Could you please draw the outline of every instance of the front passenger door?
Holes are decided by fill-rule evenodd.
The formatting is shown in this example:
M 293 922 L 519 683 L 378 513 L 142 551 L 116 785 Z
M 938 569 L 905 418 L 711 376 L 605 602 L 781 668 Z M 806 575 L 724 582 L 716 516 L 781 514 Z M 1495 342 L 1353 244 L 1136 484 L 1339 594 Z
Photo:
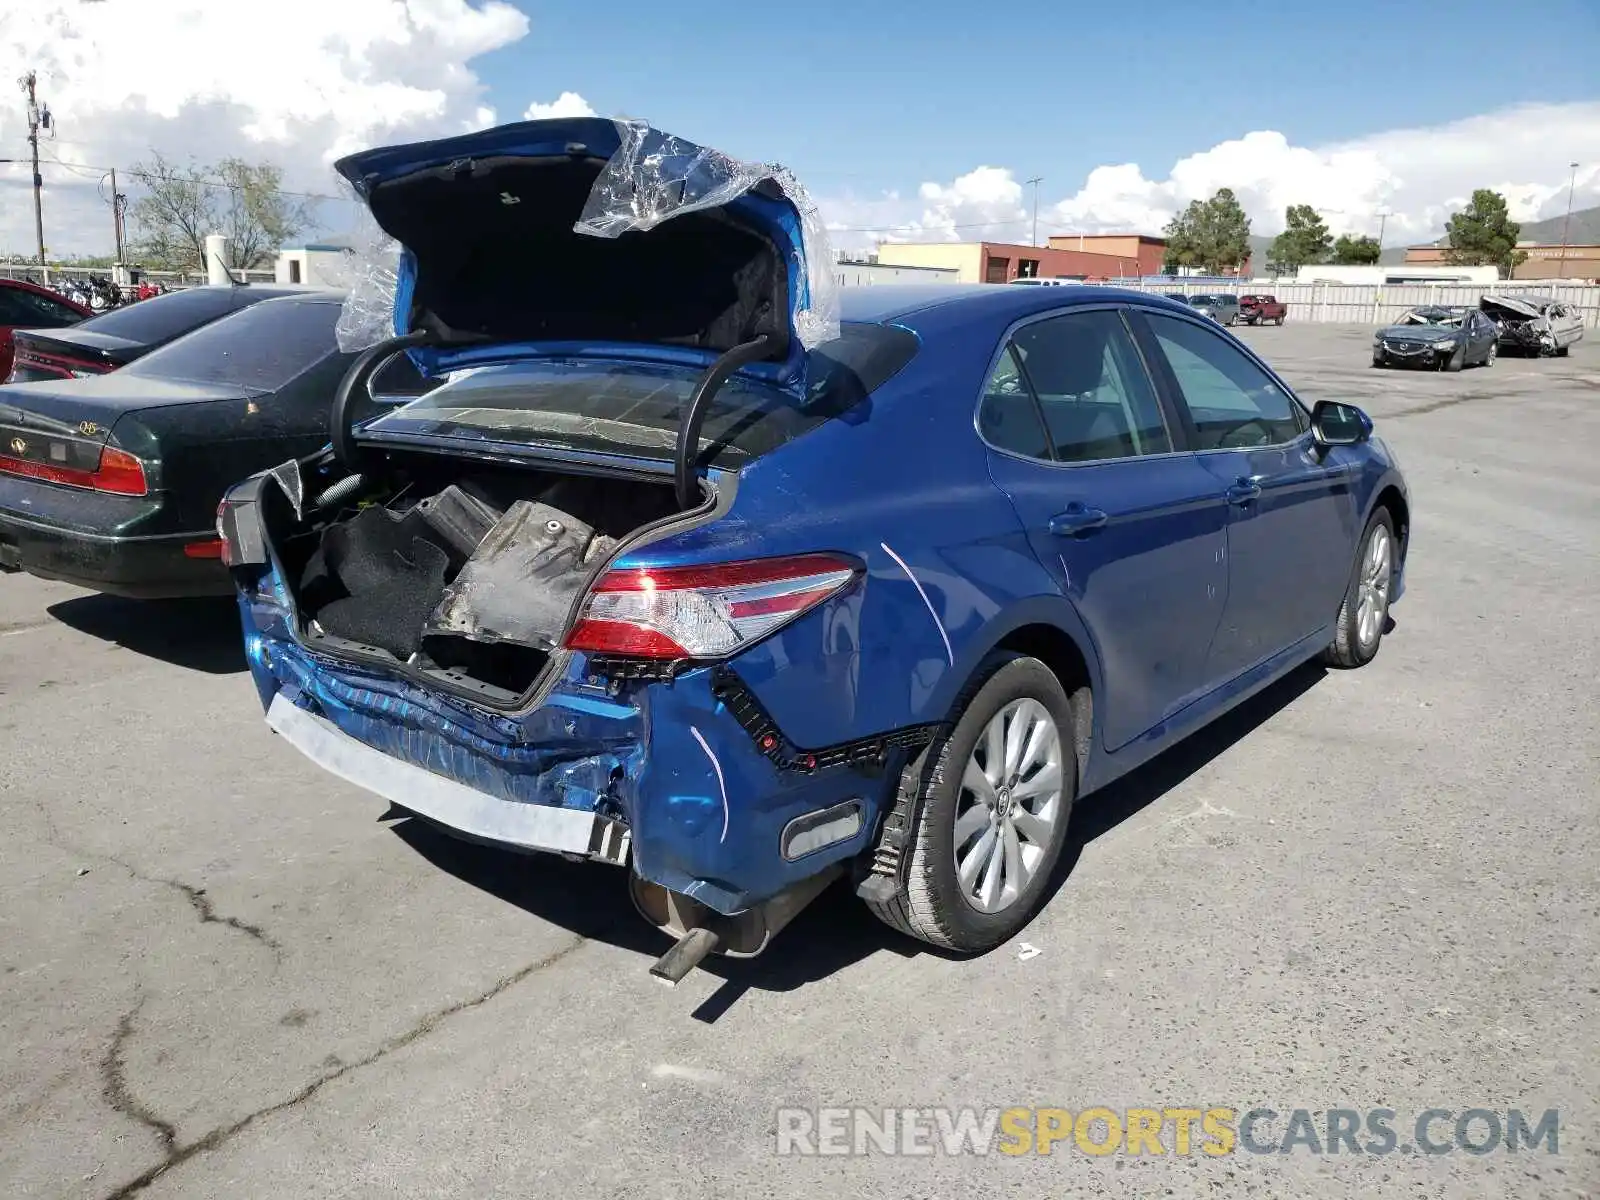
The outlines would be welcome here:
M 1145 310 L 1141 314 L 1154 349 L 1181 397 L 1190 441 L 1227 500 L 1228 599 L 1211 651 L 1208 673 L 1219 681 L 1231 679 L 1333 624 L 1352 569 L 1358 517 L 1351 488 L 1356 455 L 1348 447 L 1319 452 L 1309 431 L 1309 417 L 1296 400 L 1229 337 L 1194 321 Z

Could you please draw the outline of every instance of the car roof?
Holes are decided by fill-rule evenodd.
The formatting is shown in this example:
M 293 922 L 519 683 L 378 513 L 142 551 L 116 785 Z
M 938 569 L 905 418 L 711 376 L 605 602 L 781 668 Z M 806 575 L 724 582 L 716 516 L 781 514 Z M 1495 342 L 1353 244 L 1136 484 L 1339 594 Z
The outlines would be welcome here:
M 1160 307 L 1181 308 L 1164 296 L 1108 286 L 1072 284 L 1056 287 L 1021 287 L 993 284 L 890 284 L 839 289 L 841 318 L 849 322 L 895 323 L 911 315 L 938 312 L 940 316 L 968 315 L 977 320 L 1001 320 L 1007 323 L 1036 313 L 1082 304 L 1115 302 L 1147 304 Z

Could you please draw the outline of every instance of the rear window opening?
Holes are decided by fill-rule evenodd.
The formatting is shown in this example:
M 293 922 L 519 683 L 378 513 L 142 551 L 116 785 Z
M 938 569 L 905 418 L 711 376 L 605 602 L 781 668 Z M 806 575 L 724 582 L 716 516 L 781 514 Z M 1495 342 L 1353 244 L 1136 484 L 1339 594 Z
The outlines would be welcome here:
M 419 433 L 481 441 L 545 443 L 571 449 L 628 454 L 670 462 L 680 419 L 701 377 L 699 372 L 676 367 L 579 359 L 543 359 L 478 369 L 375 421 L 366 428 L 373 435 Z M 736 375 L 712 397 L 701 432 L 700 458 L 731 466 L 766 454 L 833 418 L 849 418 L 869 395 L 904 367 L 919 349 L 916 336 L 903 329 L 872 323 L 846 323 L 838 336 L 808 353 L 803 397 Z
M 390 470 L 350 496 L 297 522 L 286 501 L 268 507 L 268 531 L 299 610 L 303 637 L 319 649 L 414 672 L 428 681 L 497 706 L 512 706 L 533 691 L 556 655 L 572 609 L 589 582 L 633 532 L 671 518 L 698 519 L 678 510 L 671 483 L 483 466 L 420 454 L 390 456 Z

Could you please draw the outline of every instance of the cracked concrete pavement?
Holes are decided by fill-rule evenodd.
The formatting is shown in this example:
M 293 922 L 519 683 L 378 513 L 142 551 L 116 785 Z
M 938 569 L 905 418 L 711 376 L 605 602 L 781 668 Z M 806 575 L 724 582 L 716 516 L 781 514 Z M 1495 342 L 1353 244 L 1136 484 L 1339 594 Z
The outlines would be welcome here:
M 1453 376 L 1370 371 L 1366 329 L 1293 325 L 1245 332 L 1305 395 L 1361 402 L 1397 448 L 1415 490 L 1414 559 L 1397 627 L 1375 664 L 1359 672 L 1306 671 L 1079 810 L 1063 886 L 1020 943 L 971 962 L 930 954 L 880 928 L 845 894 L 825 896 L 757 963 L 715 965 L 669 993 L 644 975 L 663 943 L 633 916 L 615 871 L 473 847 L 384 815 L 383 803 L 308 766 L 264 727 L 227 604 L 135 605 L 16 575 L 0 582 L 0 1178 L 0 1193 L 32 1197 L 612 1195 L 663 1196 L 1163 1194 L 1581 1196 L 1600 1190 L 1600 947 L 1599 744 L 1595 706 L 1600 550 L 1600 336 L 1561 362 L 1512 360 Z M 1562 1109 L 1561 1154 L 1385 1158 L 1258 1156 L 775 1159 L 773 1129 L 778 1105 L 1146 1105 Z

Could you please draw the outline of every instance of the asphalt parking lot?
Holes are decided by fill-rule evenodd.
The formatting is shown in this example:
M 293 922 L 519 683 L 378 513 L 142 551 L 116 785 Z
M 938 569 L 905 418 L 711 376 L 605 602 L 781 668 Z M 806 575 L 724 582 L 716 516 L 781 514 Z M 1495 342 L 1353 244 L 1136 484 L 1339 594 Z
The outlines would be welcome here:
M 1244 332 L 1307 398 L 1347 398 L 1367 408 L 1409 472 L 1415 523 L 1407 594 L 1377 661 L 1359 672 L 1304 671 L 1079 809 L 1062 886 L 1021 941 L 975 961 L 942 957 L 892 935 L 845 894 L 819 900 L 762 960 L 701 970 L 672 992 L 645 975 L 666 942 L 634 917 L 614 869 L 507 855 L 382 818 L 384 803 L 315 769 L 267 731 L 227 604 L 138 605 L 10 574 L 0 582 L 0 1195 L 37 1197 L 612 1196 L 1312 1196 L 1563 1197 L 1600 1195 L 1600 740 L 1595 681 L 1600 675 L 1600 335 L 1563 360 L 1516 360 L 1451 375 L 1370 370 L 1367 328 L 1293 324 Z M 1424 1109 L 1560 1110 L 1559 1151 L 1367 1155 L 1085 1155 L 1063 1141 L 1050 1156 L 776 1157 L 780 1105 L 1149 1107 L 1397 1110 L 1401 1127 Z

